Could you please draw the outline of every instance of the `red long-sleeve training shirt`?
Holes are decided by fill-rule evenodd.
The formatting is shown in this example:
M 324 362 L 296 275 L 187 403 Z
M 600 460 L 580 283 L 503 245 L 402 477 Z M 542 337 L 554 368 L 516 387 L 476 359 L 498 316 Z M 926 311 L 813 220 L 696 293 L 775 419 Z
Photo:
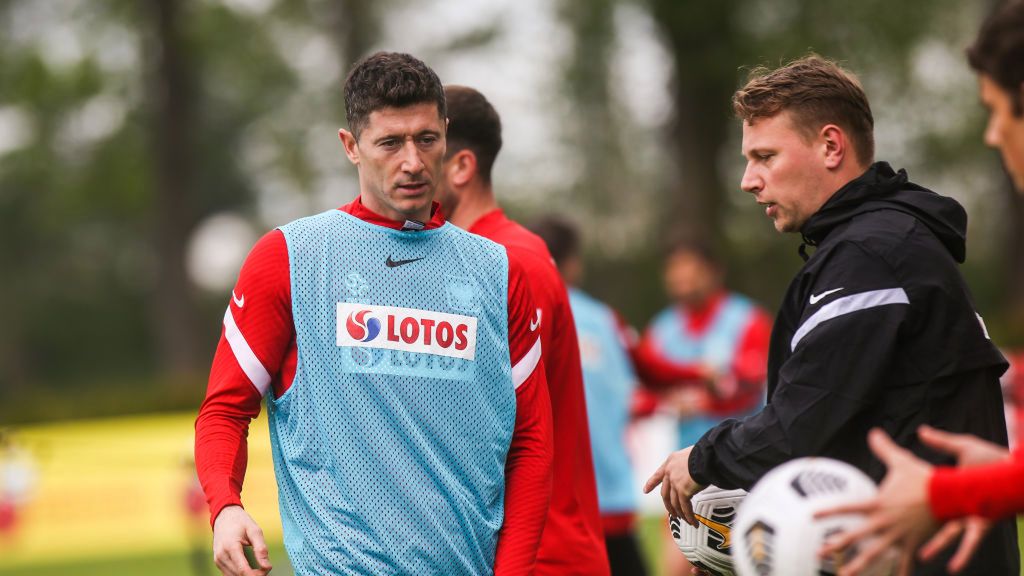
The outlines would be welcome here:
M 554 433 L 554 485 L 536 568 L 537 575 L 574 575 L 599 576 L 610 572 L 604 541 L 593 466 L 578 340 L 566 289 L 543 240 L 522 226 L 506 217 L 502 210 L 496 209 L 479 218 L 468 230 L 505 246 L 510 259 L 519 259 L 527 273 L 535 302 L 538 308 L 537 319 L 542 320 L 541 340 L 545 355 L 545 369 L 551 399 Z
M 937 467 L 929 483 L 929 497 L 933 515 L 942 521 L 969 516 L 979 516 L 995 520 L 1024 512 L 1024 451 L 1017 449 L 1011 455 L 1009 460 L 982 466 L 966 468 Z
M 262 397 L 271 392 L 276 399 L 292 385 L 296 370 L 297 354 L 295 328 L 292 317 L 288 252 L 284 234 L 274 229 L 257 242 L 243 265 L 229 305 L 210 375 L 207 393 L 196 421 L 195 457 L 197 472 L 210 508 L 211 525 L 224 506 L 241 505 L 241 491 L 247 463 L 247 438 L 249 422 L 260 414 Z M 495 563 L 495 574 L 529 573 L 534 563 L 550 495 L 552 447 L 551 442 L 551 415 L 543 359 L 539 361 L 516 391 L 516 423 L 506 464 L 505 519 L 499 537 Z M 535 309 L 524 269 L 510 256 L 509 261 L 509 354 L 513 367 L 526 368 L 528 354 L 536 341 Z M 399 229 L 404 225 L 371 212 L 359 198 L 339 209 L 376 225 Z M 427 229 L 437 228 L 445 222 L 436 204 Z

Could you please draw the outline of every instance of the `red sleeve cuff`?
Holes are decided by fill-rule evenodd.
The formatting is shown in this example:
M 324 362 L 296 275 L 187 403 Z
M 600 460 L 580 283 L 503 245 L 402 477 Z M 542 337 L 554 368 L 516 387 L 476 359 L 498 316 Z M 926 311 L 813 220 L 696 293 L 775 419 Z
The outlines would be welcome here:
M 1024 492 L 1021 488 L 1024 483 L 1024 461 L 1014 458 L 992 464 L 970 468 L 937 467 L 928 485 L 930 503 L 933 515 L 941 521 L 968 516 L 977 516 L 996 520 L 1024 511 Z
M 223 509 L 229 506 L 238 506 L 244 508 L 239 498 L 225 500 L 216 504 L 211 504 L 210 510 L 211 508 L 210 522 L 211 528 L 214 526 L 216 519 Z
M 930 479 L 928 487 L 928 494 L 932 513 L 938 520 L 943 521 L 968 515 L 970 504 L 967 498 L 968 492 L 965 488 L 963 470 L 950 467 L 936 467 Z

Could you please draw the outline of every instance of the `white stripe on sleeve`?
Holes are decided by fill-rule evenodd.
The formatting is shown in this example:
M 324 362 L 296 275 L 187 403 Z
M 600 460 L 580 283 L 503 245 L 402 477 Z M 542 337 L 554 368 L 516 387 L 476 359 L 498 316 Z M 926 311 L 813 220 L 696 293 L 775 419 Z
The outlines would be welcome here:
M 514 388 L 517 389 L 531 376 L 540 360 L 542 355 L 541 348 L 541 339 L 538 337 L 535 343 L 519 362 L 512 367 L 512 376 Z
M 225 337 L 236 358 L 237 362 L 261 396 L 265 396 L 270 388 L 271 376 L 252 350 L 237 326 L 235 322 L 229 304 L 224 317 Z
M 791 350 L 795 350 L 798 343 L 810 332 L 820 324 L 837 317 L 862 310 L 885 305 L 896 304 L 909 304 L 908 296 L 902 288 L 893 288 L 864 292 L 843 297 L 830 302 L 809 317 L 799 328 L 794 335 L 791 342 Z

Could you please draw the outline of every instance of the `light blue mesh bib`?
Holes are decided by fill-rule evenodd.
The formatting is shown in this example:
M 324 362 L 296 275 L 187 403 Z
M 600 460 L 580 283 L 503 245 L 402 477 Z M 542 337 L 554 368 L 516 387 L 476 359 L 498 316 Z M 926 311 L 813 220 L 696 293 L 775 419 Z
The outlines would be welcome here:
M 632 400 L 637 378 L 619 334 L 618 322 L 613 313 L 607 306 L 577 289 L 569 289 L 569 297 L 581 350 L 581 358 L 589 426 L 599 504 L 602 514 L 634 511 L 639 488 L 634 485 L 630 460 L 626 447 L 626 435 Z
M 681 363 L 689 363 L 702 362 L 724 372 L 730 370 L 745 328 L 750 321 L 750 316 L 753 312 L 753 305 L 747 298 L 733 294 L 728 294 L 720 306 L 711 324 L 703 334 L 695 337 L 686 330 L 687 319 L 686 314 L 673 305 L 659 313 L 652 322 L 651 334 L 658 346 L 669 360 Z
M 299 358 L 294 383 L 281 398 L 268 402 L 272 445 L 286 549 L 299 574 L 491 574 L 504 510 L 504 467 L 514 427 L 516 401 L 511 375 L 507 327 L 508 263 L 503 247 L 448 225 L 430 231 L 406 232 L 375 226 L 336 209 L 282 226 L 289 253 L 293 313 Z
M 652 322 L 651 336 L 668 359 L 680 363 L 703 363 L 721 372 L 731 372 L 745 330 L 755 309 L 749 299 L 736 294 L 728 294 L 720 306 L 711 324 L 703 334 L 694 337 L 686 328 L 688 321 L 686 313 L 673 306 L 660 312 Z M 719 416 L 699 414 L 679 420 L 677 446 L 684 447 L 694 444 L 709 429 L 725 419 Z

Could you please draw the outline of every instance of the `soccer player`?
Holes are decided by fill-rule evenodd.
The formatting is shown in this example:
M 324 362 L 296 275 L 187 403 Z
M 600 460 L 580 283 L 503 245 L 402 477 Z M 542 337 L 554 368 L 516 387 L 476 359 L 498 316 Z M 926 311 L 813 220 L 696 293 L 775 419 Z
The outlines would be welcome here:
M 298 574 L 526 574 L 533 567 L 549 498 L 551 478 L 550 410 L 535 310 L 524 270 L 498 245 L 445 223 L 434 199 L 445 151 L 446 110 L 443 86 L 432 69 L 408 54 L 376 53 L 357 64 L 344 83 L 348 130 L 339 131 L 346 155 L 358 168 L 360 195 L 340 208 L 295 221 L 264 235 L 245 260 L 227 310 L 206 397 L 196 422 L 196 465 L 212 514 L 215 563 L 225 575 L 264 575 L 271 567 L 262 532 L 241 505 L 248 425 L 266 397 L 285 546 Z M 252 545 L 259 566 L 250 569 L 243 555 L 243 545 Z
M 673 304 L 656 315 L 647 328 L 634 355 L 640 375 L 649 386 L 663 390 L 684 386 L 690 387 L 695 394 L 688 397 L 698 399 L 697 406 L 685 407 L 679 423 L 679 447 L 691 446 L 711 427 L 727 418 L 746 415 L 759 409 L 763 404 L 771 320 L 766 313 L 747 298 L 724 288 L 724 272 L 721 262 L 708 246 L 695 241 L 679 241 L 671 246 L 665 263 L 665 286 Z
M 932 463 L 947 461 L 947 456 L 931 451 L 914 433 L 921 423 L 960 433 L 970 433 L 1005 447 L 1007 442 L 999 378 L 1008 365 L 989 338 L 957 265 L 965 260 L 966 213 L 958 203 L 910 182 L 905 172 L 873 160 L 873 118 L 863 89 L 852 75 L 828 60 L 813 54 L 772 71 L 760 69 L 734 97 L 734 108 L 743 122 L 742 151 L 748 162 L 740 186 L 755 197 L 780 232 L 800 232 L 805 265 L 790 285 L 773 328 L 769 360 L 768 405 L 757 415 L 722 423 L 706 433 L 696 445 L 672 454 L 647 482 L 648 492 L 660 483 L 666 508 L 694 523 L 690 498 L 707 485 L 749 488 L 772 467 L 799 456 L 826 456 L 852 463 L 877 481 L 885 471 L 863 440 L 870 427 L 881 427 L 899 444 Z M 966 571 L 972 574 L 1017 574 L 1019 563 L 1015 524 L 1011 521 L 995 525 Z M 915 574 L 943 573 L 945 558 L 916 566 Z
M 961 542 L 947 565 L 950 572 L 958 572 L 967 564 L 993 521 L 1024 512 L 1024 449 L 1018 447 L 1011 455 L 1003 446 L 969 435 L 944 432 L 923 426 L 917 431 L 921 441 L 934 449 L 955 456 L 958 467 L 934 466 L 897 445 L 881 430 L 871 431 L 869 444 L 888 469 L 876 498 L 866 502 L 830 510 L 826 514 L 857 512 L 868 514 L 868 519 L 862 527 L 838 537 L 823 550 L 823 554 L 832 554 L 869 535 L 877 537 L 873 543 L 864 545 L 857 556 L 841 572 L 845 575 L 857 574 L 879 553 L 894 544 L 900 546 L 905 556 L 912 555 L 930 535 L 935 534 L 920 550 L 919 557 L 929 560 L 963 534 Z M 998 7 L 983 24 L 974 43 L 967 51 L 968 63 L 978 73 L 980 98 L 988 111 L 988 123 L 984 135 L 985 143 L 1001 152 L 1003 162 L 1018 192 L 1024 195 L 1024 0 L 1013 0 Z
M 506 216 L 497 203 L 492 185 L 491 170 L 502 144 L 500 117 L 483 95 L 470 87 L 446 86 L 449 118 L 448 145 L 438 196 L 443 210 L 452 224 L 490 239 L 506 247 L 510 259 L 520 261 L 527 272 L 536 305 L 535 320 L 540 326 L 554 427 L 554 481 L 551 502 L 537 559 L 537 575 L 599 575 L 608 573 L 608 562 L 604 549 L 587 424 L 587 416 L 576 332 L 566 291 L 543 240 Z
M 635 332 L 625 324 L 614 310 L 577 287 L 584 273 L 578 232 L 574 226 L 559 218 L 545 218 L 531 227 L 545 242 L 567 287 L 579 343 L 599 506 L 612 576 L 642 576 L 647 573 L 635 534 L 637 495 L 626 440 L 637 381 L 629 351 L 636 339 Z

